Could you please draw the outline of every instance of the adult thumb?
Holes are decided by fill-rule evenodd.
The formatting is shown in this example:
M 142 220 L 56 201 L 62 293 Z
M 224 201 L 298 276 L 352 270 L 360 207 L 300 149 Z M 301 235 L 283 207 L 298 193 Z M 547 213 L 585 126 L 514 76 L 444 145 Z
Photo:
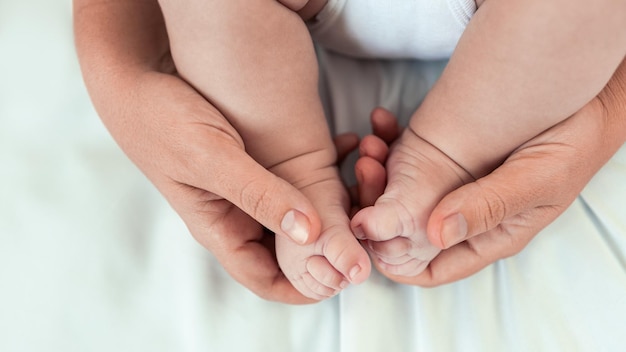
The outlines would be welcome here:
M 483 233 L 495 228 L 506 219 L 543 204 L 549 204 L 562 196 L 553 185 L 552 181 L 555 175 L 545 171 L 550 168 L 529 167 L 528 160 L 517 160 L 516 162 L 506 163 L 490 174 L 474 182 L 466 184 L 445 196 L 432 211 L 427 227 L 428 239 L 436 246 L 445 249 L 472 237 Z
M 321 231 L 321 222 L 316 210 L 307 197 L 291 184 L 267 170 L 242 150 L 233 150 L 229 152 L 223 149 L 219 156 L 213 155 L 209 164 L 213 165 L 210 175 L 205 174 L 203 179 L 211 181 L 201 187 L 221 196 L 249 215 L 261 224 L 278 235 L 285 235 L 300 244 L 310 243 L 318 238 Z

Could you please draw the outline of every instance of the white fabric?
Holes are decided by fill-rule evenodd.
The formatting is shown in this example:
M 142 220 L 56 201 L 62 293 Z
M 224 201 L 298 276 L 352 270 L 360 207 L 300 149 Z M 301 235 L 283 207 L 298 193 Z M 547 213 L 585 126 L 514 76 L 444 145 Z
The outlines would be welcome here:
M 328 49 L 351 56 L 363 58 L 379 58 L 395 59 L 402 58 L 425 59 L 439 59 L 449 57 L 469 20 L 477 8 L 474 0 L 393 0 L 389 1 L 371 0 L 329 0 L 326 5 L 309 26 L 312 35 L 316 43 Z
M 262 352 L 496 351 L 622 351 L 626 345 L 626 209 L 626 152 L 624 148 L 601 170 L 570 209 L 516 257 L 499 262 L 467 280 L 433 289 L 423 289 L 392 284 L 379 275 L 331 300 L 313 306 L 293 307 L 262 301 L 229 278 L 211 256 L 190 238 L 183 223 L 113 142 L 94 113 L 82 83 L 73 49 L 69 0 L 0 0 L 0 241 L 0 351 L 15 352 L 258 351 Z M 398 62 L 394 64 L 352 59 L 320 52 L 327 69 L 323 73 L 323 95 L 333 101 L 326 109 L 337 121 L 334 130 L 368 132 L 365 123 L 370 108 L 380 103 L 406 118 L 435 79 L 443 63 Z
M 339 297 L 344 318 L 342 322 L 343 351 L 622 351 L 626 343 L 626 282 L 626 145 L 593 179 L 567 211 L 533 240 L 522 253 L 512 258 L 500 261 L 471 277 L 456 283 L 432 289 L 425 289 L 395 285 L 377 275 L 360 286 L 350 288 Z M 326 68 L 322 77 L 322 97 L 333 99 L 326 113 L 335 120 L 334 128 L 338 132 L 355 131 L 368 133 L 366 121 L 372 108 L 381 105 L 397 113 L 405 123 L 420 102 L 416 97 L 422 97 L 436 78 L 445 63 L 441 62 L 351 60 L 329 52 L 320 51 L 320 58 Z

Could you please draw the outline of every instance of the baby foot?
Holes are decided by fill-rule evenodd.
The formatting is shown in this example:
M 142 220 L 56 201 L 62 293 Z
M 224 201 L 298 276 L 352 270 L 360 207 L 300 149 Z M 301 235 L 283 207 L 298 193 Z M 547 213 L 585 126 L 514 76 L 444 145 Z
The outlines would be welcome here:
M 429 242 L 426 233 L 426 225 L 431 212 L 439 201 L 451 191 L 472 180 L 472 176 L 440 150 L 417 135 L 408 127 L 392 149 L 386 164 L 388 176 L 388 182 L 383 195 L 378 198 L 373 206 L 367 207 L 358 212 L 352 220 L 351 225 L 357 238 L 366 240 L 368 250 L 372 255 L 375 266 L 384 274 L 390 277 L 397 276 L 417 276 L 441 250 Z M 381 159 L 377 157 L 369 160 Z
M 279 265 L 287 278 L 303 295 L 313 299 L 320 300 L 334 296 L 351 283 L 356 284 L 363 282 L 368 278 L 371 270 L 371 263 L 368 255 L 351 231 L 350 226 L 350 221 L 347 215 L 348 203 L 347 193 L 339 177 L 338 171 L 333 167 L 329 167 L 322 170 L 307 174 L 305 178 L 293 183 L 298 188 L 309 198 L 318 211 L 322 224 L 321 234 L 317 241 L 308 245 L 300 245 L 283 236 L 276 236 L 276 253 Z

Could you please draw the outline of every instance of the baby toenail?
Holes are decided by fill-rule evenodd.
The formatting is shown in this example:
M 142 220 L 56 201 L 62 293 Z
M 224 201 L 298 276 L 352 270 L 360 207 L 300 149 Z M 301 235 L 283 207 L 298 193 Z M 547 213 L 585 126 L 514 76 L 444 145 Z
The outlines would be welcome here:
M 356 238 L 361 240 L 365 240 L 366 238 L 365 234 L 361 226 L 358 226 L 353 229 L 353 232 Z
M 351 269 L 349 273 L 350 281 L 354 281 L 356 276 L 360 273 L 361 269 L 361 268 L 358 264 Z
M 339 285 L 340 289 L 342 289 L 342 290 L 349 286 L 349 282 L 347 280 L 343 280 Z

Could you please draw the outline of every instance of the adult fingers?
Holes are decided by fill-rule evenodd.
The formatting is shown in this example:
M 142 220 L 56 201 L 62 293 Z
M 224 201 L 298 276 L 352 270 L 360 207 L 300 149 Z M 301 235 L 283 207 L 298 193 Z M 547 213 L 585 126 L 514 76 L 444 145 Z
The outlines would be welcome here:
M 211 251 L 227 272 L 237 281 L 263 299 L 292 304 L 303 304 L 315 302 L 297 291 L 287 279 L 278 266 L 275 254 L 274 236 L 263 231 L 259 223 L 239 209 L 223 200 L 217 200 L 210 203 L 202 209 L 189 214 L 182 214 L 191 232 L 200 244 Z
M 375 160 L 380 164 L 384 164 L 389 154 L 389 147 L 387 143 L 383 140 L 377 136 L 373 135 L 368 135 L 363 138 L 359 145 L 359 153 L 360 157 L 367 157 L 371 158 Z
M 378 161 L 372 158 L 366 156 L 358 159 L 355 166 L 355 172 L 358 185 L 358 192 L 359 206 L 362 208 L 374 205 L 375 201 L 383 194 L 386 184 L 386 172 L 382 164 Z
M 371 135 L 364 137 L 359 146 L 359 150 L 360 156 L 355 165 L 355 173 L 357 182 L 357 186 L 359 205 L 362 208 L 373 205 L 378 197 L 383 194 L 386 184 L 386 171 L 383 165 L 388 155 L 389 149 L 386 143 L 377 136 Z
M 341 164 L 349 154 L 357 148 L 359 144 L 359 136 L 355 133 L 344 133 L 334 137 L 333 140 L 337 153 L 337 165 L 341 165 Z
M 385 275 L 396 282 L 425 287 L 432 287 L 457 281 L 472 275 L 498 260 L 512 256 L 522 251 L 538 232 L 557 217 L 563 210 L 554 206 L 553 208 L 535 208 L 510 219 L 487 232 L 473 237 L 444 250 L 432 260 L 423 272 L 414 277 Z
M 495 171 L 479 180 L 468 184 L 452 192 L 442 199 L 432 212 L 428 224 L 427 231 L 430 241 L 441 248 L 447 248 L 466 239 L 485 232 L 496 227 L 504 220 L 527 210 L 540 207 L 544 209 L 557 208 L 563 211 L 575 198 L 589 180 L 623 142 L 619 137 L 624 125 L 619 117 L 606 116 L 604 111 L 598 107 L 598 99 L 594 100 L 574 115 L 546 131 L 519 148 Z
M 284 180 L 276 176 L 260 165 L 242 150 L 234 149 L 217 158 L 213 157 L 207 164 L 217 166 L 209 176 L 213 177 L 212 184 L 221 187 L 215 193 L 219 194 L 269 229 L 279 235 L 285 235 L 300 244 L 309 243 L 317 239 L 321 230 L 321 222 L 315 209 L 311 203 L 300 191 Z
M 428 235 L 432 243 L 442 248 L 447 248 L 461 241 L 494 228 L 506 218 L 518 214 L 526 209 L 540 206 L 544 208 L 556 207 L 560 209 L 567 207 L 588 181 L 624 142 L 626 134 L 626 121 L 623 117 L 626 80 L 626 60 L 620 66 L 611 80 L 599 96 L 571 117 L 546 131 L 518 149 L 501 167 L 486 177 L 452 192 L 442 200 L 434 210 L 428 224 Z
M 502 224 L 505 219 L 509 219 L 535 208 L 558 208 L 562 211 L 575 197 L 578 191 L 576 183 L 567 182 L 570 175 L 564 170 L 563 161 L 576 157 L 568 152 L 559 153 L 558 148 L 550 149 L 550 145 L 533 147 L 519 152 L 492 173 L 474 182 L 465 185 L 445 196 L 434 209 L 428 221 L 427 230 L 429 240 L 435 245 L 444 249 L 493 229 Z
M 381 107 L 376 107 L 371 113 L 370 118 L 372 126 L 373 134 L 383 140 L 388 145 L 395 141 L 399 137 L 400 133 L 400 128 L 398 122 L 396 118 L 392 113 L 385 109 Z
M 246 153 L 237 134 L 216 109 L 212 108 L 207 115 L 214 115 L 198 123 L 191 123 L 180 132 L 180 127 L 176 130 L 187 143 L 177 143 L 170 159 L 176 161 L 175 167 L 170 166 L 166 173 L 182 187 L 189 186 L 209 192 L 227 200 L 267 228 L 279 235 L 285 235 L 300 244 L 310 243 L 319 237 L 321 224 L 318 214 L 309 200 L 297 189 L 289 183 L 267 170 Z
M 392 113 L 382 108 L 375 108 L 371 114 L 371 120 L 373 135 L 369 135 L 363 138 L 359 146 L 360 157 L 357 161 L 355 167 L 355 172 L 358 185 L 358 192 L 359 206 L 362 208 L 373 205 L 378 197 L 383 194 L 386 184 L 386 171 L 384 167 L 385 162 L 389 153 L 389 144 L 393 143 L 398 137 L 400 132 L 397 120 Z

